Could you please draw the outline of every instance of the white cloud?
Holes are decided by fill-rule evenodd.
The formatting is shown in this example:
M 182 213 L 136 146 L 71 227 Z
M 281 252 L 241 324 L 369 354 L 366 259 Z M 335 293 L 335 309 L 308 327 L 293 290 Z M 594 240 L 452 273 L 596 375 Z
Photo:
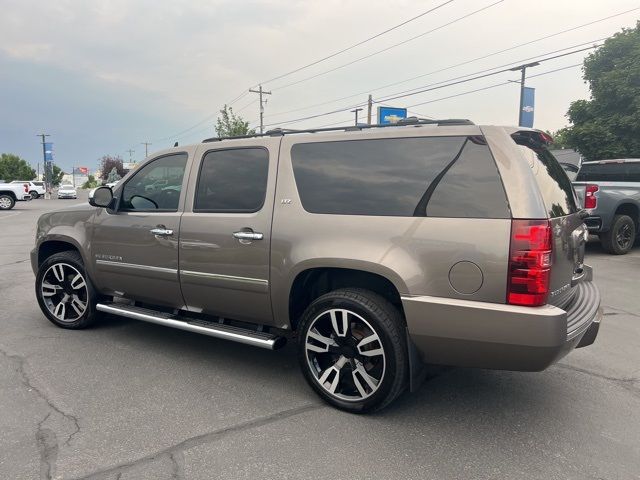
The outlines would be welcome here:
M 106 1 L 62 0 L 47 2 L 32 0 L 8 0 L 0 17 L 1 51 L 14 58 L 55 66 L 123 89 L 147 92 L 196 115 L 182 119 L 186 128 L 212 112 L 252 84 L 297 67 L 367 37 L 442 2 L 346 0 L 305 1 L 277 0 L 258 1 L 184 0 L 170 2 L 121 0 Z M 267 107 L 267 122 L 271 114 L 337 98 L 434 70 L 636 6 L 635 1 L 597 2 L 540 0 L 534 3 L 508 0 L 481 13 L 415 41 L 298 86 L 274 92 Z M 423 85 L 604 36 L 632 24 L 637 15 L 631 14 L 494 57 L 376 93 L 380 95 Z M 518 88 L 507 86 L 426 105 L 416 110 L 431 116 L 469 117 L 478 122 L 509 123 L 515 122 Z M 443 24 L 487 4 L 492 0 L 456 0 L 452 4 L 378 39 L 287 79 L 301 78 L 341 64 Z M 589 94 L 580 78 L 579 68 L 530 80 L 538 89 L 537 124 L 544 128 L 558 128 L 565 123 L 563 115 L 571 101 Z M 396 101 L 400 106 L 450 95 L 493 83 L 493 78 Z M 350 104 L 349 100 L 273 118 L 273 122 L 321 112 Z M 580 55 L 536 67 L 536 73 L 582 60 Z M 349 119 L 349 112 L 306 123 L 314 125 Z M 242 111 L 252 122 L 257 116 L 257 104 Z M 247 105 L 254 97 L 245 97 L 236 107 Z M 266 86 L 274 89 L 285 80 Z M 502 75 L 495 80 L 505 80 L 513 76 Z M 173 133 L 159 130 L 158 137 Z M 195 129 L 192 140 L 200 133 Z

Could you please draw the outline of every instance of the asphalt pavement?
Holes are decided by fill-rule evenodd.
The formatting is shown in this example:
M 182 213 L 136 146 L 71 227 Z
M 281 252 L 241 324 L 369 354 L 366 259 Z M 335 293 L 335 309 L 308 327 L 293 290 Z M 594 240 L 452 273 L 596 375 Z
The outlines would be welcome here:
M 588 246 L 586 262 L 592 265 L 602 294 L 605 318 L 595 345 L 575 351 L 544 373 L 523 373 L 451 368 L 426 381 L 418 392 L 405 395 L 381 413 L 365 416 L 346 414 L 322 404 L 305 383 L 297 367 L 293 346 L 273 352 L 135 321 L 109 317 L 93 329 L 71 332 L 54 327 L 40 312 L 34 293 L 34 278 L 28 259 L 34 241 L 36 220 L 42 212 L 85 202 L 86 194 L 79 200 L 38 200 L 18 203 L 14 210 L 0 213 L 0 479 L 21 479 L 381 479 L 640 479 L 640 245 L 626 256 L 609 256 L 595 243 Z

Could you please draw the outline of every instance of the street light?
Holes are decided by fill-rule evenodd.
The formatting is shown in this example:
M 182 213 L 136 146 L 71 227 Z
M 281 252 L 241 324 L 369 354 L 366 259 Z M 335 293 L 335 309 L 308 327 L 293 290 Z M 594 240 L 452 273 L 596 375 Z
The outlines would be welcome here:
M 350 112 L 355 113 L 355 126 L 359 125 L 358 124 L 358 112 L 363 110 L 363 108 L 357 108 L 355 109 L 350 111 Z
M 526 74 L 526 69 L 529 67 L 535 67 L 541 64 L 538 62 L 531 62 L 533 63 L 526 64 L 511 68 L 510 71 L 521 71 L 520 92 L 520 97 L 518 117 L 518 125 L 522 127 L 523 119 L 524 97 L 524 93 Z

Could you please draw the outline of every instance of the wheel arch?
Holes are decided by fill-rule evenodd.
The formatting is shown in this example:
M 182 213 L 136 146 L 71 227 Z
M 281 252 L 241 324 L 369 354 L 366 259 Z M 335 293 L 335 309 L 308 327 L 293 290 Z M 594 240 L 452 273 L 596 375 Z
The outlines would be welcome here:
M 38 252 L 37 259 L 38 263 L 37 266 L 40 267 L 45 260 L 55 254 L 66 251 L 75 251 L 79 253 L 82 258 L 86 270 L 87 262 L 80 246 L 74 239 L 67 237 L 55 237 L 53 238 L 49 238 L 43 241 L 38 247 Z
M 314 266 L 300 270 L 292 282 L 289 289 L 288 304 L 288 319 L 292 330 L 296 331 L 301 316 L 305 309 L 317 298 L 331 291 L 343 288 L 362 288 L 378 294 L 392 303 L 400 312 L 404 320 L 404 313 L 401 298 L 404 284 L 400 287 L 386 275 L 363 268 L 338 267 L 334 266 Z
M 624 201 L 617 205 L 615 212 L 615 215 L 627 215 L 633 219 L 635 226 L 637 233 L 640 225 L 640 209 L 638 204 L 628 201 Z
M 14 201 L 17 201 L 17 198 L 16 193 L 10 190 L 4 191 L 5 190 L 1 191 L 0 190 L 0 195 L 7 195 L 13 198 Z

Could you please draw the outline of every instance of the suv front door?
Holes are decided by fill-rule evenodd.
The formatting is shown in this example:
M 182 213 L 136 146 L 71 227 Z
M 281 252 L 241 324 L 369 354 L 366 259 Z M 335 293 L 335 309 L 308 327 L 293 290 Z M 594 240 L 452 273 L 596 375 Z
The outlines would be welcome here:
M 189 160 L 194 147 L 186 151 L 162 155 L 148 162 L 124 183 L 116 188 L 117 205 L 115 211 L 99 210 L 95 217 L 91 248 L 91 255 L 96 275 L 95 282 L 101 291 L 148 303 L 180 308 L 184 305 L 178 278 L 178 245 L 180 222 L 184 202 Z
M 239 147 L 221 148 L 213 144 L 202 144 L 195 158 L 200 158 L 194 194 L 190 194 L 181 223 L 180 250 L 180 279 L 187 310 L 261 324 L 271 324 L 273 320 L 270 301 L 269 272 L 271 229 L 277 163 L 280 138 L 246 139 Z

